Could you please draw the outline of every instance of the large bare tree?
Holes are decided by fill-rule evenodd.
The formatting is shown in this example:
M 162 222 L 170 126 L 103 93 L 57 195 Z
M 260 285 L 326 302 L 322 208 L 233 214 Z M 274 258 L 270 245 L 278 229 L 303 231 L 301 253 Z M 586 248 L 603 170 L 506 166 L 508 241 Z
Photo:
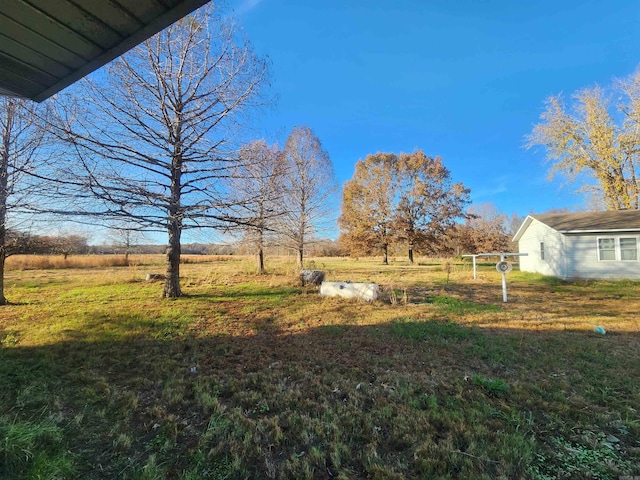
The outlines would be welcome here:
M 542 121 L 536 125 L 527 139 L 527 146 L 543 145 L 546 149 L 548 158 L 552 163 L 550 174 L 562 173 L 571 181 L 580 181 L 582 191 L 590 191 L 598 196 L 606 209 L 614 210 L 627 209 L 638 209 L 640 188 L 637 170 L 640 158 L 640 69 L 630 76 L 615 82 L 611 89 L 605 89 L 598 86 L 582 89 L 572 95 L 570 104 L 566 105 L 562 95 L 551 96 L 546 101 L 546 108 L 540 117 Z M 612 95 L 617 100 L 612 103 Z
M 323 149 L 320 141 L 309 127 L 303 126 L 296 126 L 292 130 L 286 141 L 284 152 L 286 165 L 286 172 L 284 178 L 284 189 L 285 193 L 284 212 L 279 221 L 278 230 L 283 244 L 296 252 L 298 266 L 302 268 L 305 246 L 314 241 L 314 235 L 322 228 L 322 224 L 334 215 L 331 209 L 331 201 L 336 192 L 337 188 L 333 167 L 328 153 Z
M 181 296 L 180 279 L 181 234 L 187 228 L 221 226 L 232 220 L 227 210 L 229 199 L 223 186 L 237 160 L 226 154 L 225 146 L 233 135 L 241 114 L 262 101 L 261 91 L 267 80 L 267 63 L 254 55 L 248 43 L 240 39 L 233 22 L 215 13 L 211 4 L 169 27 L 112 63 L 107 69 L 84 83 L 81 102 L 77 101 L 74 108 L 61 110 L 59 123 L 66 139 L 75 151 L 77 165 L 65 180 L 66 194 L 74 194 L 78 203 L 74 213 L 120 222 L 133 222 L 145 230 L 165 231 L 168 236 L 166 275 L 163 296 L 173 298 Z
M 256 140 L 242 147 L 239 156 L 241 161 L 233 170 L 231 185 L 233 193 L 237 198 L 235 202 L 236 217 L 242 220 L 242 229 L 244 236 L 244 241 L 255 251 L 257 258 L 257 274 L 265 274 L 264 250 L 266 246 L 274 241 L 277 222 L 283 214 L 284 188 L 283 182 L 286 169 L 283 152 L 275 145 L 270 146 L 263 140 Z
M 19 251 L 26 237 L 18 231 L 9 231 L 8 227 L 11 215 L 32 206 L 34 185 L 32 174 L 36 173 L 38 165 L 43 159 L 41 155 L 45 132 L 37 121 L 39 106 L 27 100 L 5 97 L 0 97 L 0 305 L 5 305 L 7 301 L 4 294 L 4 271 L 5 261 L 8 256 Z

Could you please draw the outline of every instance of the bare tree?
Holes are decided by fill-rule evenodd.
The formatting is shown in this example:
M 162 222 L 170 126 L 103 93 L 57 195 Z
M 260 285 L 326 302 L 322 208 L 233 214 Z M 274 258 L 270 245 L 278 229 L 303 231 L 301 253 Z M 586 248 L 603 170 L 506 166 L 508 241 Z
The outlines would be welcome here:
M 516 212 L 512 212 L 508 219 L 507 224 L 507 234 L 511 237 L 513 237 L 521 226 L 526 218 L 526 215 L 522 216 L 517 214 Z
M 337 190 L 337 185 L 332 164 L 329 155 L 323 149 L 320 141 L 309 127 L 303 126 L 296 126 L 292 130 L 286 141 L 284 153 L 287 168 L 284 179 L 285 200 L 284 205 L 285 212 L 281 217 L 278 228 L 283 244 L 296 252 L 298 266 L 302 269 L 305 246 L 314 240 L 314 236 L 321 227 L 323 222 L 332 217 L 332 213 L 330 203 Z
M 72 213 L 102 218 L 105 222 L 133 222 L 143 230 L 164 231 L 168 234 L 166 277 L 163 296 L 173 298 L 181 296 L 180 279 L 181 236 L 184 228 L 219 227 L 233 220 L 228 211 L 229 201 L 221 180 L 228 177 L 237 160 L 225 154 L 225 146 L 234 132 L 235 122 L 246 109 L 262 102 L 261 91 L 267 80 L 267 64 L 253 54 L 247 42 L 240 41 L 234 23 L 214 13 L 211 5 L 177 22 L 112 63 L 106 72 L 84 83 L 83 101 L 86 108 L 80 114 L 78 109 L 60 109 L 60 131 L 74 149 L 77 174 L 65 182 L 66 193 L 74 196 L 79 205 Z
M 0 97 L 0 305 L 5 305 L 7 301 L 4 294 L 4 267 L 6 258 L 10 255 L 19 251 L 24 235 L 16 231 L 8 232 L 8 225 L 10 215 L 28 207 L 32 201 L 31 195 L 34 187 L 32 174 L 42 159 L 40 155 L 42 149 L 45 133 L 36 120 L 39 106 L 27 100 L 4 97 Z
M 481 253 L 503 252 L 509 250 L 511 245 L 508 229 L 510 226 L 510 219 L 505 213 L 501 212 L 491 202 L 470 207 L 468 211 L 468 215 L 464 224 L 457 229 L 459 244 L 464 252 L 469 253 Z
M 637 170 L 640 159 L 640 69 L 632 75 L 615 83 L 611 91 L 619 99 L 615 109 L 612 103 L 609 91 L 598 86 L 583 89 L 573 94 L 571 104 L 567 107 L 561 94 L 547 98 L 545 111 L 541 115 L 541 121 L 527 138 L 528 146 L 542 145 L 546 148 L 548 160 L 552 161 L 551 174 L 562 173 L 571 181 L 580 180 L 582 191 L 594 192 L 608 210 L 639 209 L 640 187 Z
M 135 246 L 139 244 L 144 237 L 144 233 L 139 230 L 135 224 L 124 224 L 120 226 L 111 228 L 109 233 L 109 237 L 115 249 L 116 254 L 117 252 L 123 253 L 125 257 L 125 264 L 129 266 L 129 256 L 133 251 Z
M 283 184 L 286 168 L 283 154 L 276 145 L 268 146 L 264 140 L 257 140 L 242 147 L 240 151 L 240 162 L 233 170 L 231 181 L 231 188 L 237 198 L 234 202 L 237 206 L 235 216 L 243 220 L 244 241 L 254 250 L 257 256 L 257 274 L 265 274 L 264 250 L 266 246 L 273 242 L 276 222 L 283 213 L 284 188 Z
M 516 212 L 512 212 L 508 219 L 506 229 L 507 234 L 509 238 L 509 245 L 508 250 L 512 252 L 518 251 L 519 246 L 517 242 L 513 242 L 513 238 L 523 223 L 527 216 L 519 216 Z

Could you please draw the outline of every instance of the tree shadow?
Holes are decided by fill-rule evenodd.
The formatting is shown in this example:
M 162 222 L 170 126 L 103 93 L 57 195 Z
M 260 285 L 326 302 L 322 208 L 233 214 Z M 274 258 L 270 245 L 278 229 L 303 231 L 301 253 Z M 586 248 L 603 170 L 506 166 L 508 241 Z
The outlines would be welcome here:
M 493 459 L 472 468 L 485 475 L 520 474 L 498 442 L 490 443 L 483 430 L 489 427 L 515 435 L 516 427 L 543 445 L 549 435 L 562 435 L 566 425 L 591 425 L 620 438 L 619 448 L 638 460 L 638 453 L 625 449 L 640 440 L 640 431 L 632 430 L 624 436 L 607 425 L 634 405 L 640 377 L 637 367 L 640 343 L 638 331 L 605 336 L 583 331 L 540 332 L 515 328 L 485 328 L 443 320 L 415 321 L 402 312 L 397 320 L 371 325 L 331 323 L 296 333 L 282 328 L 275 318 L 264 320 L 252 335 L 223 335 L 205 325 L 146 323 L 126 315 L 109 319 L 120 326 L 110 333 L 102 316 L 87 319 L 79 331 L 65 331 L 66 340 L 36 347 L 21 346 L 19 336 L 11 346 L 5 342 L 13 332 L 0 330 L 0 416 L 29 419 L 43 411 L 65 428 L 65 448 L 73 453 L 80 478 L 137 478 L 149 464 L 150 454 L 162 459 L 165 478 L 178 478 L 197 464 L 201 475 L 212 465 L 242 454 L 251 478 L 265 477 L 305 456 L 299 453 L 316 449 L 317 478 L 331 478 L 326 469 L 356 478 L 369 478 L 377 468 L 408 465 L 401 475 L 419 478 L 429 471 L 415 460 L 424 455 L 418 447 L 429 438 L 432 454 L 443 470 L 468 469 L 451 452 L 452 448 Z M 541 425 L 512 424 L 521 412 L 530 412 Z M 332 449 L 343 441 L 353 454 L 340 458 Z M 472 286 L 479 298 L 488 295 L 495 285 Z M 375 442 L 378 459 L 371 464 L 364 453 Z M 415 423 L 410 419 L 423 417 L 429 421 Z

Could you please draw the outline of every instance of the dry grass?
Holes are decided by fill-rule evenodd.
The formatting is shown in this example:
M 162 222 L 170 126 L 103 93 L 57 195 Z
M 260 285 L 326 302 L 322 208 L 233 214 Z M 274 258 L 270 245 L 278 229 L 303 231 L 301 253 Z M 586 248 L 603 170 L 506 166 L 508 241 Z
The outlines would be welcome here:
M 127 264 L 124 255 L 71 255 L 66 258 L 61 255 L 16 255 L 9 257 L 6 261 L 6 271 L 37 270 L 66 269 L 93 268 L 97 268 L 119 266 L 126 266 Z M 134 261 L 131 257 L 129 261 Z
M 61 255 L 17 255 L 9 257 L 6 262 L 6 270 L 37 270 L 70 269 L 98 268 L 124 266 L 163 265 L 166 260 L 165 255 L 153 255 L 149 254 L 139 255 L 130 254 L 128 260 L 122 255 L 71 255 L 66 258 Z M 233 256 L 217 255 L 182 255 L 182 264 L 224 262 L 232 260 Z
M 0 328 L 0 433 L 13 440 L 0 445 L 0 475 L 9 478 L 194 478 L 365 479 L 435 478 L 514 479 L 582 478 L 609 479 L 640 474 L 640 420 L 637 409 L 640 392 L 640 328 L 636 312 L 640 310 L 640 282 L 568 282 L 515 272 L 509 274 L 509 303 L 503 305 L 499 275 L 492 266 L 482 266 L 475 282 L 469 266 L 422 259 L 416 267 L 399 262 L 383 267 L 377 260 L 313 259 L 308 266 L 326 271 L 328 280 L 373 281 L 383 286 L 388 295 L 374 304 L 319 297 L 315 288 L 298 286 L 297 269 L 285 259 L 269 259 L 267 276 L 254 275 L 254 259 L 230 257 L 209 262 L 183 265 L 183 298 L 173 301 L 160 300 L 161 285 L 142 280 L 159 265 L 51 271 L 12 270 L 7 277 L 7 297 L 15 303 L 1 310 Z M 605 327 L 606 336 L 593 332 L 595 326 Z

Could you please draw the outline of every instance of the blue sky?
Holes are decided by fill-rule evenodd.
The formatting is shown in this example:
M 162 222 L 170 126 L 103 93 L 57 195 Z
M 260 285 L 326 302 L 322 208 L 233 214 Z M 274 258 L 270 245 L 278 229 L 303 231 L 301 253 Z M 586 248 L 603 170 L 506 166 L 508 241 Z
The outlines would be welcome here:
M 352 178 L 355 162 L 374 152 L 410 152 L 419 147 L 431 156 L 441 156 L 455 181 L 470 187 L 474 204 L 491 202 L 507 214 L 541 213 L 552 208 L 584 209 L 584 200 L 560 179 L 548 183 L 544 149 L 525 150 L 524 137 L 538 120 L 547 96 L 563 92 L 567 94 L 596 83 L 606 87 L 613 79 L 631 74 L 640 63 L 640 2 L 616 0 L 538 0 L 525 2 L 517 0 L 329 0 L 318 2 L 299 0 L 229 0 L 230 5 L 257 53 L 271 58 L 273 91 L 278 97 L 277 105 L 256 117 L 256 135 L 282 144 L 293 125 L 307 125 L 313 129 L 332 159 L 340 183 Z

